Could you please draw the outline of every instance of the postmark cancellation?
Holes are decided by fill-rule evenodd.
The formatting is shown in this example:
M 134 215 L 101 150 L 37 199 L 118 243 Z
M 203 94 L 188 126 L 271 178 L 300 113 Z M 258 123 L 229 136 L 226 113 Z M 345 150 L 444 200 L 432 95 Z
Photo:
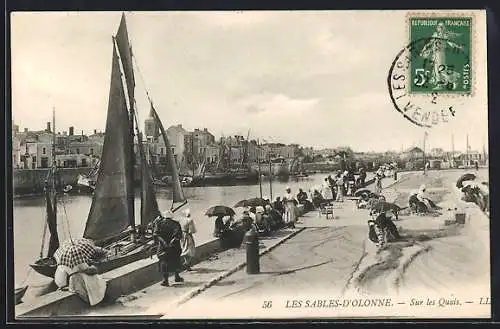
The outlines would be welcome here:
M 460 14 L 454 13 L 411 13 L 407 15 L 408 43 L 397 54 L 390 68 L 387 81 L 391 100 L 396 110 L 402 114 L 404 118 L 421 127 L 430 128 L 450 121 L 464 106 L 467 99 L 474 95 L 475 91 L 474 44 L 475 19 L 473 14 Z

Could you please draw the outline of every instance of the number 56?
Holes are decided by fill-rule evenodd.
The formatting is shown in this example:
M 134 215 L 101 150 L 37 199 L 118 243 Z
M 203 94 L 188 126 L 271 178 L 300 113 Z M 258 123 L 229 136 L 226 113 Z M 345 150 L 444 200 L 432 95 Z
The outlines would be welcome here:
M 416 86 L 422 86 L 426 83 L 429 72 L 428 70 L 425 70 L 421 68 L 420 69 L 416 69 L 415 72 L 416 76 L 413 81 Z

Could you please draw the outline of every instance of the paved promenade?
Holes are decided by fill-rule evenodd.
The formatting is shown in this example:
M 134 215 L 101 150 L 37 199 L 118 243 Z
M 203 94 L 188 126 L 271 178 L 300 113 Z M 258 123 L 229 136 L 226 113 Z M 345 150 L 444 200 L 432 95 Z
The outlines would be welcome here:
M 257 316 L 262 317 L 300 317 L 306 315 L 304 296 L 323 298 L 327 296 L 390 296 L 401 299 L 400 305 L 410 301 L 408 296 L 445 296 L 451 300 L 452 295 L 467 292 L 470 287 L 474 287 L 475 296 L 483 295 L 489 298 L 489 224 L 487 218 L 473 206 L 460 201 L 459 196 L 452 187 L 463 171 L 431 171 L 425 176 L 420 173 L 404 173 L 396 183 L 391 179 L 386 179 L 384 193 L 388 199 L 404 207 L 410 191 L 425 183 L 433 199 L 443 208 L 442 215 L 437 217 L 403 215 L 396 224 L 404 238 L 402 242 L 392 243 L 379 253 L 367 237 L 368 210 L 356 209 L 351 201 L 336 204 L 334 219 L 327 219 L 316 212 L 310 212 L 300 219 L 296 229 L 279 231 L 275 236 L 261 240 L 261 251 L 267 251 L 260 258 L 261 274 L 248 276 L 244 267 L 245 249 L 226 251 L 209 260 L 196 265 L 193 272 L 183 274 L 187 282 L 168 288 L 156 284 L 134 295 L 123 297 L 117 304 L 93 310 L 89 315 L 162 315 L 166 318 L 208 318 Z M 454 213 L 447 208 L 468 212 L 466 227 L 444 226 L 444 220 L 452 217 Z M 348 308 L 344 311 L 323 309 L 315 315 L 319 317 L 344 316 L 360 316 L 362 313 L 350 313 L 354 308 Z M 363 309 L 362 315 L 373 316 L 383 314 L 380 308 Z M 489 313 L 489 308 L 474 304 L 480 314 Z M 448 308 L 438 310 L 441 315 L 457 310 Z M 273 302 L 272 312 L 264 304 Z M 416 314 L 414 310 L 407 314 Z

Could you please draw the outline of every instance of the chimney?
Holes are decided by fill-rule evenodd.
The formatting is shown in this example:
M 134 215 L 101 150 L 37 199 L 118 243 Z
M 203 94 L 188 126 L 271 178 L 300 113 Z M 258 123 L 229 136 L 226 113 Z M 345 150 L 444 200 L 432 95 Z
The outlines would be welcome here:
M 72 126 L 70 127 L 69 128 L 69 135 L 72 136 L 74 135 L 74 127 Z
M 207 128 L 204 128 L 204 132 L 208 132 Z
M 48 122 L 46 124 L 47 129 L 46 127 L 47 132 L 51 132 L 51 124 L 52 123 Z
M 67 136 L 67 132 L 65 131 L 63 131 L 63 136 Z
M 24 128 L 24 132 L 27 133 L 28 132 L 28 128 Z
M 97 130 L 95 128 L 94 130 L 94 135 L 98 134 L 97 133 Z

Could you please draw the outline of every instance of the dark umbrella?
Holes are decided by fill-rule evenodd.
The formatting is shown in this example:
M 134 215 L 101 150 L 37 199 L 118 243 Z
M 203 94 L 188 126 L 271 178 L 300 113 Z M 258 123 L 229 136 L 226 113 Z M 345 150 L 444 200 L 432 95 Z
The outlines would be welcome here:
M 264 206 L 270 203 L 266 200 L 262 198 L 260 198 L 256 197 L 258 198 L 253 198 L 245 200 L 242 200 L 237 203 L 236 203 L 234 207 L 251 207 Z
M 476 176 L 475 175 L 471 173 L 467 173 L 459 177 L 458 181 L 457 179 L 456 187 L 458 188 L 462 188 L 463 186 L 463 182 L 466 181 L 471 180 L 475 180 L 476 178 Z
M 390 210 L 392 211 L 397 210 L 401 210 L 402 208 L 393 203 L 388 202 L 384 201 L 378 201 L 372 206 L 371 210 L 374 211 L 381 212 L 385 212 Z
M 219 216 L 231 216 L 235 215 L 235 211 L 231 208 L 226 206 L 221 205 L 217 205 L 217 206 L 210 207 L 206 212 L 205 215 L 210 217 Z
M 355 192 L 354 196 L 358 197 L 362 195 L 362 194 L 366 194 L 369 195 L 370 193 L 374 193 L 371 190 L 367 189 L 360 189 Z
M 65 265 L 71 268 L 84 263 L 90 264 L 96 255 L 97 253 L 97 249 L 92 240 L 81 238 L 82 239 L 69 240 L 64 243 L 58 248 L 54 254 L 54 258 L 55 258 L 58 265 Z

